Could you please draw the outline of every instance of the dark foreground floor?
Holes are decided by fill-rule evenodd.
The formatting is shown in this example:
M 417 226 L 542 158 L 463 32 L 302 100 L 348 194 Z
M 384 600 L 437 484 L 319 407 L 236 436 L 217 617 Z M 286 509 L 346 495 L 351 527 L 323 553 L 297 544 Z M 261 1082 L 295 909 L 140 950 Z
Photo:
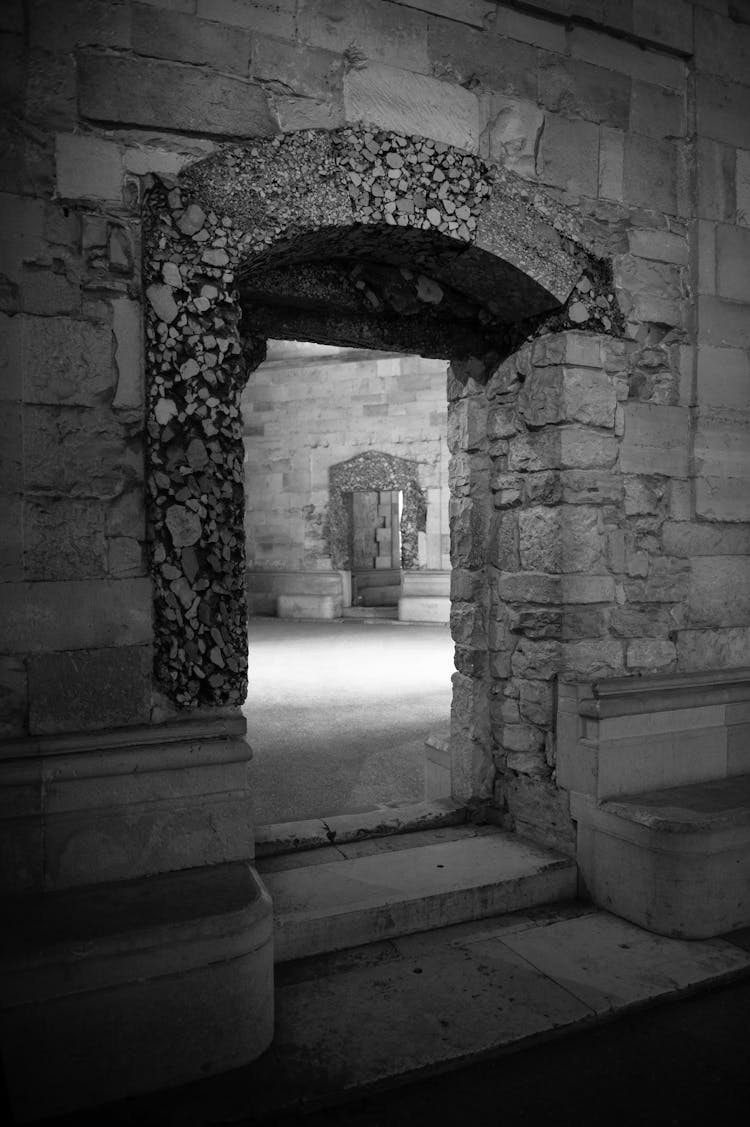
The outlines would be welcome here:
M 370 1094 L 336 1107 L 303 1115 L 287 1115 L 263 1122 L 274 1127 L 485 1127 L 548 1124 L 552 1127 L 722 1127 L 747 1122 L 750 1109 L 750 978 L 743 978 L 723 987 L 638 1011 L 604 1024 L 401 1087 Z M 169 1127 L 197 1123 L 196 1111 L 181 1089 L 45 1122 L 64 1127 Z M 221 1116 L 219 1095 L 216 1114 L 200 1115 L 201 1127 L 253 1121 Z M 40 1084 L 45 1064 L 40 1060 Z
M 750 978 L 712 991 L 638 1012 L 570 1036 L 505 1055 L 400 1088 L 369 1095 L 353 1103 L 303 1116 L 287 1116 L 273 1120 L 275 1127 L 418 1127 L 510 1127 L 548 1124 L 552 1127 L 665 1127 L 725 1127 L 750 1121 Z

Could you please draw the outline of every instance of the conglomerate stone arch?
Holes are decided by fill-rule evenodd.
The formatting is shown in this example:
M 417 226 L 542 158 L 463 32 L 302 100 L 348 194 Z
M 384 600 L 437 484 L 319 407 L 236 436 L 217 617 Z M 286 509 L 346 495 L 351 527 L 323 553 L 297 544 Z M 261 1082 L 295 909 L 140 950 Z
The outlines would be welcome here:
M 176 182 L 150 177 L 144 197 L 149 526 L 154 587 L 155 671 L 159 687 L 180 706 L 242 704 L 247 690 L 243 454 L 240 396 L 248 372 L 262 361 L 269 324 L 300 339 L 306 308 L 308 338 L 371 345 L 381 323 L 389 347 L 429 355 L 478 357 L 473 370 L 487 374 L 521 341 L 545 329 L 580 324 L 599 332 L 618 329 L 609 266 L 588 252 L 575 219 L 524 181 L 445 144 L 356 126 L 330 132 L 312 130 L 228 148 L 186 169 Z M 322 325 L 320 304 L 311 313 L 303 282 L 319 293 L 327 269 L 325 301 L 337 309 L 339 328 Z M 345 304 L 358 300 L 381 305 L 376 318 Z

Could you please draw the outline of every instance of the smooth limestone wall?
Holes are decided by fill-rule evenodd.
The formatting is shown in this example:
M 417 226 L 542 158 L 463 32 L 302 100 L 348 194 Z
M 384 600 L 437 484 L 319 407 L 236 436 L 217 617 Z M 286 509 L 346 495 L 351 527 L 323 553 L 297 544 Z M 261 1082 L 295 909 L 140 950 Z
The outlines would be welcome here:
M 295 342 L 270 342 L 267 359 L 249 378 L 242 400 L 245 439 L 247 566 L 252 571 L 325 571 L 334 568 L 327 531 L 330 468 L 359 454 L 377 452 L 416 461 L 427 504 L 426 530 L 419 538 L 419 567 L 434 570 L 449 569 L 447 406 L 445 361 L 377 354 Z
M 144 565 L 143 398 L 140 257 L 142 177 L 151 171 L 171 176 L 230 141 L 362 120 L 476 152 L 541 185 L 580 217 L 594 251 L 614 258 L 616 296 L 628 319 L 612 431 L 617 454 L 589 468 L 619 477 L 623 508 L 608 525 L 601 552 L 616 579 L 611 606 L 645 608 L 604 671 L 723 667 L 747 663 L 750 646 L 750 441 L 750 275 L 750 29 L 742 6 L 711 0 L 630 0 L 604 6 L 584 0 L 529 0 L 522 11 L 494 0 L 276 0 L 152 0 L 146 3 L 86 0 L 9 0 L 1 10 L 4 92 L 0 306 L 2 319 L 0 672 L 1 734 L 10 738 L 142 724 L 172 713 L 150 680 L 151 584 Z M 484 679 L 461 697 L 462 728 L 484 734 L 475 751 L 519 781 L 529 777 L 490 714 Z M 545 780 L 554 780 L 554 735 L 549 730 Z M 606 658 L 609 633 L 584 635 Z M 488 486 L 479 530 L 491 526 Z

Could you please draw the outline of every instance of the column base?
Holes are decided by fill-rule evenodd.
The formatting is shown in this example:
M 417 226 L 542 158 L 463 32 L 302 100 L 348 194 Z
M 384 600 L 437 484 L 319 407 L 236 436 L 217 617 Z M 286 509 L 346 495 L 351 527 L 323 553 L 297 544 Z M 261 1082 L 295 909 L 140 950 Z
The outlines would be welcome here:
M 55 893 L 15 897 L 5 918 L 10 922 L 0 958 L 0 1035 L 13 1112 L 19 1121 L 29 1121 L 195 1080 L 249 1063 L 266 1049 L 273 1036 L 273 963 L 271 899 L 252 865 L 235 862 Z

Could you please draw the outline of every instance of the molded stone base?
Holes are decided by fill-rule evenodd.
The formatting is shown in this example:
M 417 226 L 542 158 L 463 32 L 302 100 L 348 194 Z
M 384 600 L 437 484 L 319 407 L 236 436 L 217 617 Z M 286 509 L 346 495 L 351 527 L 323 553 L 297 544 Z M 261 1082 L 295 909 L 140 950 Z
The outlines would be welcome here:
M 4 917 L 9 923 L 0 960 L 0 1037 L 13 1110 L 19 1120 L 37 1119 L 137 1093 L 180 1084 L 247 1064 L 265 1050 L 273 1036 L 273 963 L 271 899 L 253 867 L 240 862 L 39 896 L 18 897 Z
M 585 889 L 596 904 L 659 934 L 683 938 L 708 938 L 750 925 L 750 775 L 674 788 L 600 803 L 579 794 L 571 794 L 571 810 L 578 823 L 578 865 Z
M 252 753 L 244 737 L 246 722 L 242 714 L 226 712 L 213 716 L 199 715 L 161 724 L 2 742 L 0 746 L 0 889 L 9 894 L 49 891 L 249 859 L 253 856 L 253 812 L 248 767 Z

